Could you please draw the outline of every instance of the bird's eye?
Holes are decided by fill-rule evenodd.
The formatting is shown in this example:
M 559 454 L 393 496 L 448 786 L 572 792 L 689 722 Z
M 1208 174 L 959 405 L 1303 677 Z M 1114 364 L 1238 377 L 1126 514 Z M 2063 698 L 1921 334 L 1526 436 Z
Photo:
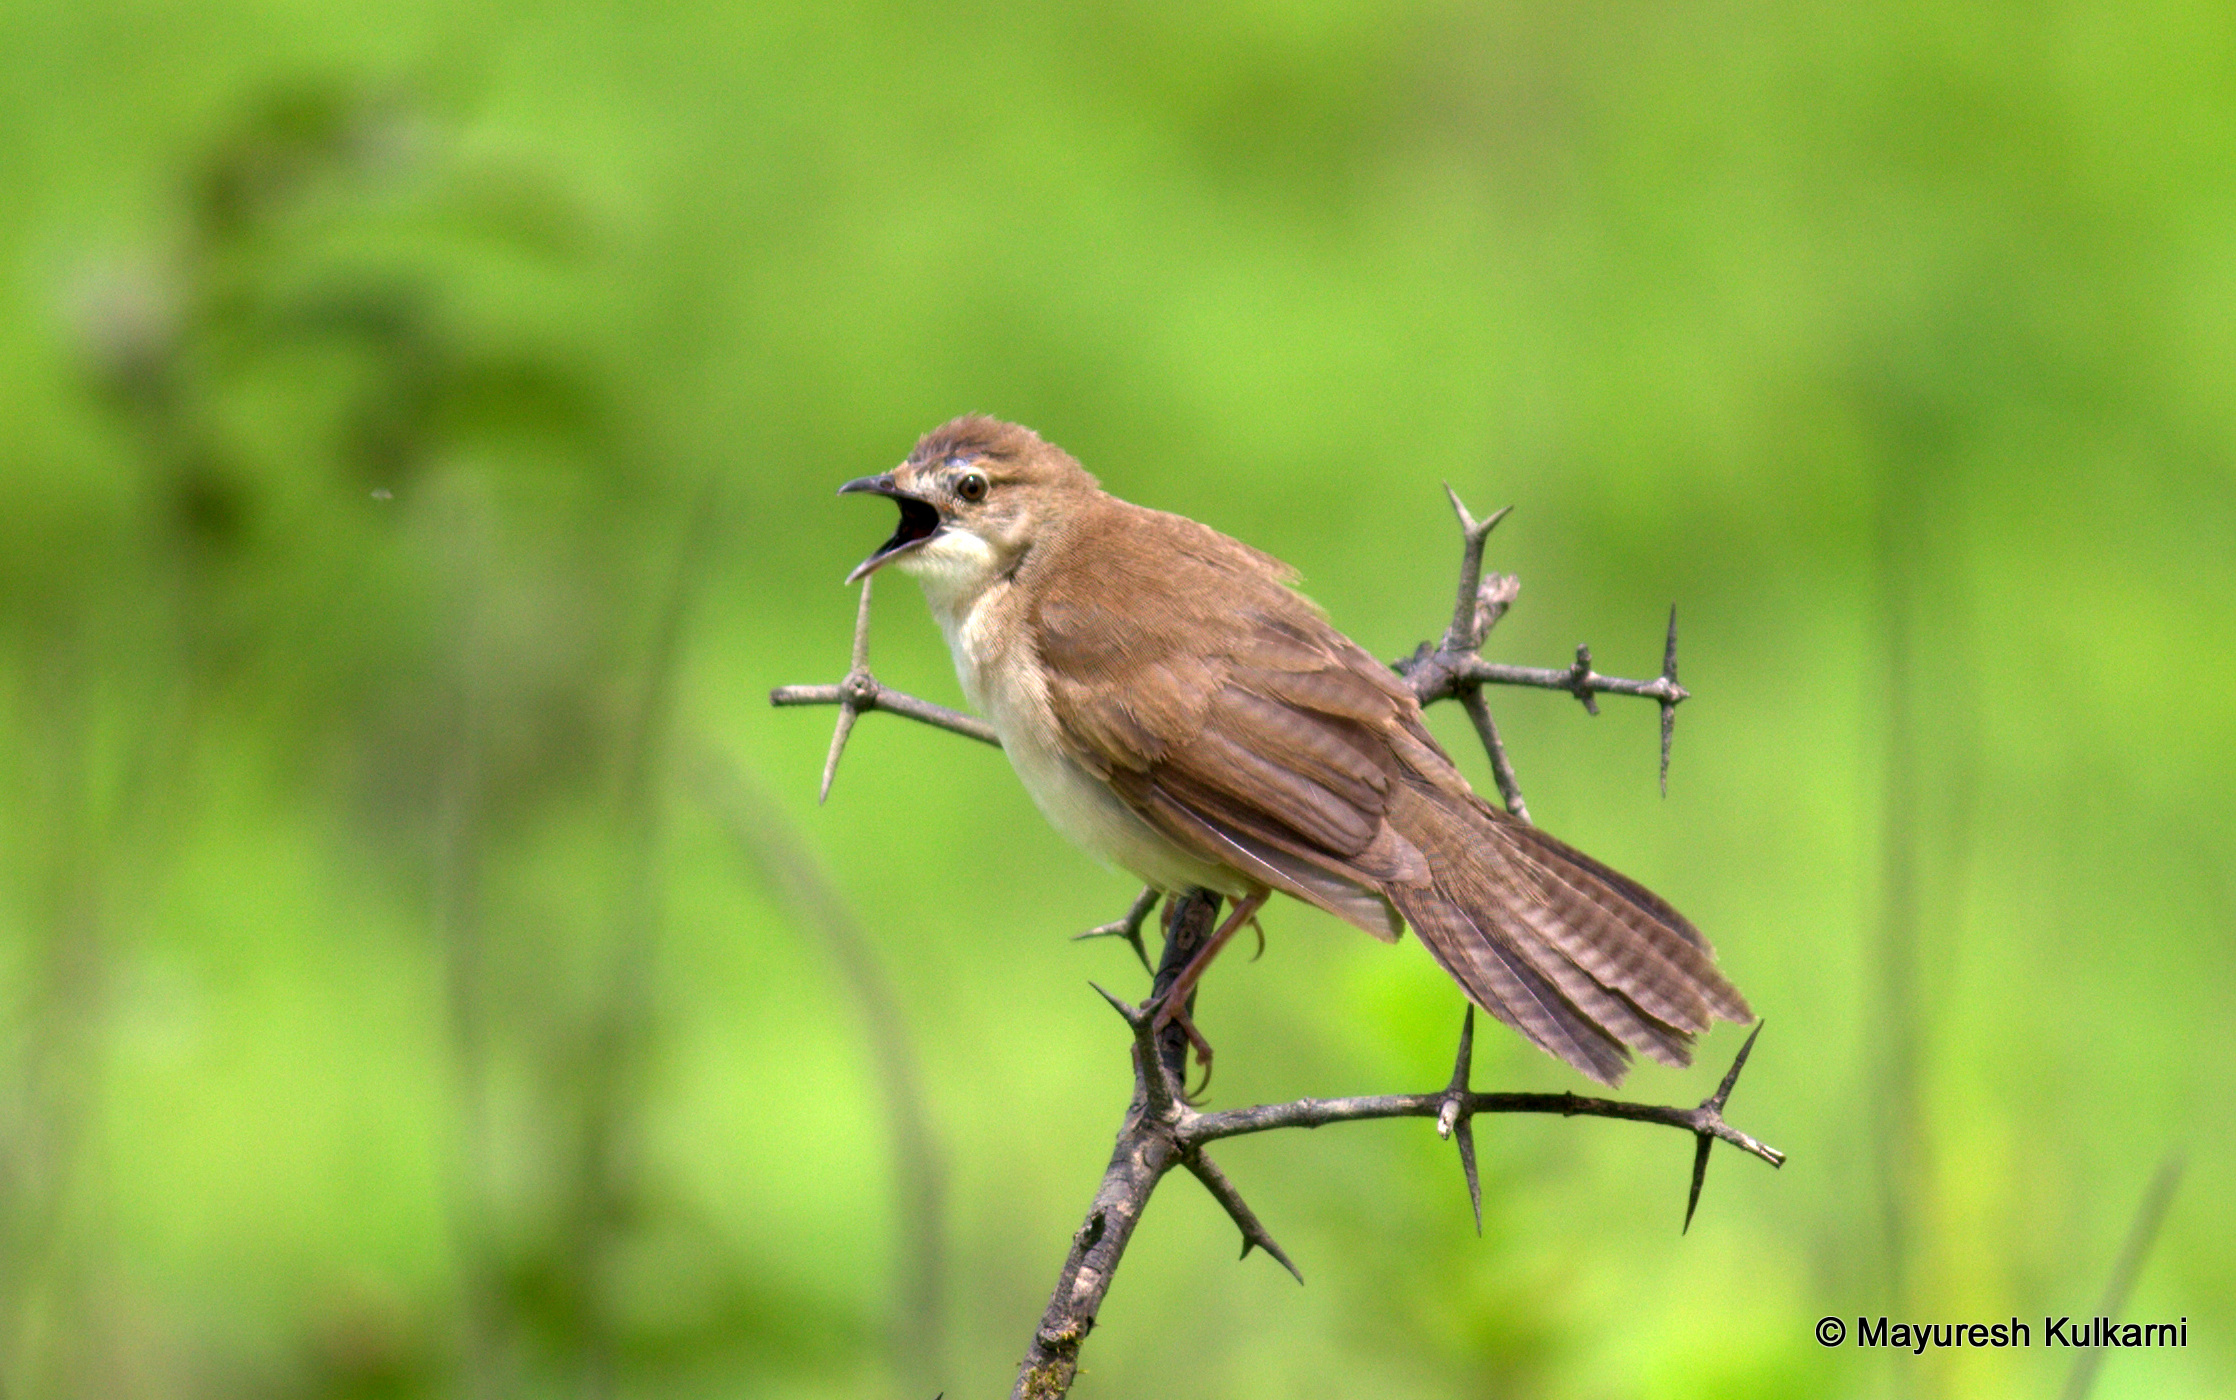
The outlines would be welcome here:
M 964 501 L 974 503 L 984 500 L 989 490 L 989 482 L 985 476 L 974 471 L 966 473 L 959 478 L 955 487 L 956 492 Z

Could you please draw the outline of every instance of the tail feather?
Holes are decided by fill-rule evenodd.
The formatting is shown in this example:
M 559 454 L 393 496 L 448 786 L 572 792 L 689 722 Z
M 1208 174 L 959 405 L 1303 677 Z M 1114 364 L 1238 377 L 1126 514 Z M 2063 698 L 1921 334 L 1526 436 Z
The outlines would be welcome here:
M 1578 1009 L 1511 947 L 1479 926 L 1463 904 L 1428 886 L 1409 886 L 1399 906 L 1439 964 L 1465 988 L 1472 1000 L 1540 1048 L 1602 1083 L 1619 1084 L 1626 1067 L 1623 1047 Z
M 1522 865 L 1533 873 L 1551 905 L 1566 903 L 1564 895 L 1581 899 L 1637 937 L 1634 947 L 1652 956 L 1639 959 L 1641 973 L 1667 979 L 1663 986 L 1684 986 L 1719 1017 L 1744 1024 L 1753 1018 L 1744 999 L 1715 968 L 1712 949 L 1691 923 L 1655 895 L 1543 832 L 1489 812 L 1494 830 L 1523 854 Z M 1589 937 L 1599 926 L 1587 916 L 1573 922 L 1579 933 Z M 1704 1015 L 1691 1029 L 1705 1030 L 1709 1022 Z
M 1665 1065 L 1682 1068 L 1691 1063 L 1690 1030 L 1656 1017 L 1620 992 L 1611 991 L 1584 968 L 1561 953 L 1551 940 L 1535 935 L 1541 924 L 1524 913 L 1529 927 L 1509 936 L 1513 946 L 1561 991 L 1583 1015 L 1623 1043 Z
M 1427 881 L 1384 884 L 1383 892 L 1473 1001 L 1549 1052 L 1603 1083 L 1618 1084 L 1627 1068 L 1627 1046 L 1673 1067 L 1690 1064 L 1692 1039 L 1718 1019 L 1751 1021 L 1745 1001 L 1716 970 L 1706 940 L 1665 901 L 1550 837 L 1496 814 L 1476 799 L 1409 781 L 1389 810 L 1389 820 L 1425 857 L 1435 875 Z

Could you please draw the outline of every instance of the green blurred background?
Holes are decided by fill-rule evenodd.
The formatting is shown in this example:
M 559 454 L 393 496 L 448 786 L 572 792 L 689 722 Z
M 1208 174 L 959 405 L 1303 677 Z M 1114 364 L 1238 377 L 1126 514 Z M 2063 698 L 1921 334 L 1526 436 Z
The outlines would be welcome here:
M 1067 942 L 1134 893 L 1049 832 L 995 752 L 883 716 L 864 721 L 826 808 L 813 802 L 831 711 L 770 710 L 771 685 L 838 679 L 853 609 L 841 575 L 891 528 L 885 507 L 830 494 L 968 409 L 1032 423 L 1129 498 L 1195 516 L 1291 560 L 1340 627 L 1390 657 L 1441 628 L 1457 551 L 1440 481 L 1481 510 L 1513 503 L 1490 560 L 1524 582 L 1495 658 L 1651 675 L 1674 600 L 1688 687 L 1667 800 L 1656 796 L 1652 706 L 1493 696 L 1536 816 L 1686 908 L 1768 1024 L 1731 1116 L 1793 1155 L 1783 1172 L 1719 1152 L 1691 1235 L 1678 1236 L 1690 1140 L 1632 1124 L 1486 1119 L 1480 1241 L 1449 1148 L 1416 1122 L 1236 1141 L 1220 1157 L 1311 1280 L 1301 1291 L 1182 1177 L 1158 1194 L 1086 1353 L 1080 1396 L 2049 1396 L 2073 1352 L 1828 1353 L 1811 1332 L 1827 1312 L 1966 1321 L 2094 1312 L 2156 1171 L 2187 1163 L 2128 1315 L 2189 1321 L 2189 1348 L 2111 1357 L 2097 1395 L 2227 1395 L 2236 1366 L 2236 13 L 2223 3 L 1186 5 L 17 3 L 0 36 L 0 1389 L 10 1396 L 1003 1395 L 1125 1106 L 1127 1042 L 1087 979 L 1139 993 L 1124 947 Z M 1206 986 L 1217 1104 L 1440 1085 L 1461 1003 L 1427 959 L 1285 903 L 1259 963 L 1229 958 Z M 949 662 L 911 586 L 881 591 L 873 657 L 888 682 L 955 703 Z M 1556 1090 L 1583 1082 L 1500 1030 L 1478 1047 L 1478 1084 Z M 1697 1101 L 1739 1045 L 1724 1026 L 1691 1072 L 1637 1071 L 1634 1097 Z M 1433 720 L 1487 786 L 1462 716 Z

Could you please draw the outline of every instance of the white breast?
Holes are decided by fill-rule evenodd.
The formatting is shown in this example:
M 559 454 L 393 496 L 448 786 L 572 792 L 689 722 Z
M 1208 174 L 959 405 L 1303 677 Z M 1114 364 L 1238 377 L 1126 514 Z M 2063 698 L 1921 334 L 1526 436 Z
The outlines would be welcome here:
M 1010 582 L 997 580 L 966 595 L 953 586 L 961 561 L 952 558 L 969 547 L 958 544 L 945 559 L 924 561 L 933 567 L 909 570 L 917 574 L 948 642 L 965 695 L 993 724 L 1023 785 L 1047 820 L 1069 840 L 1103 862 L 1129 870 L 1146 883 L 1168 891 L 1202 887 L 1236 898 L 1248 894 L 1251 884 L 1236 873 L 1196 859 L 1152 829 L 1095 776 L 1064 752 L 1049 704 L 1038 657 L 1016 654 L 1028 644 L 1019 601 Z M 932 553 L 929 546 L 912 553 L 915 558 Z

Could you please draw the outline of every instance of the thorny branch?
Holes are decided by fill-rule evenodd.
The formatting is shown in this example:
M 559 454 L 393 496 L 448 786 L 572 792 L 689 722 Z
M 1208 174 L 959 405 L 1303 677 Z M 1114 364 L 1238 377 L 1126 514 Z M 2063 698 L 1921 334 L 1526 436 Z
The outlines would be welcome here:
M 1778 1167 L 1785 1154 L 1726 1123 L 1722 1112 L 1762 1028 L 1756 1025 L 1714 1093 L 1691 1109 L 1558 1093 L 1480 1093 L 1469 1087 L 1475 1011 L 1467 1009 L 1450 1083 L 1431 1093 L 1302 1100 L 1208 1113 L 1198 1112 L 1183 1095 L 1186 1037 L 1175 1023 L 1156 1024 L 1179 971 L 1216 924 L 1220 898 L 1194 890 L 1166 899 L 1163 952 L 1148 1001 L 1137 1007 L 1097 986 L 1134 1034 L 1135 1091 L 1095 1201 L 1074 1240 L 1053 1295 L 1021 1366 L 1012 1400 L 1053 1400 L 1069 1392 L 1080 1352 L 1135 1226 L 1159 1180 L 1181 1166 L 1203 1183 L 1243 1234 L 1243 1255 L 1261 1248 L 1302 1282 L 1302 1274 L 1204 1148 L 1220 1139 L 1279 1129 L 1398 1117 L 1433 1118 L 1440 1136 L 1455 1138 L 1479 1234 L 1482 1201 L 1470 1120 L 1477 1114 L 1524 1113 L 1601 1117 L 1664 1125 L 1693 1133 L 1697 1143 L 1684 1222 L 1689 1230 L 1714 1142 L 1721 1140 Z M 1604 676 L 1594 670 L 1588 645 L 1564 668 L 1534 668 L 1486 662 L 1479 653 L 1485 639 L 1519 594 L 1519 580 L 1507 574 L 1482 575 L 1484 546 L 1506 508 L 1478 522 L 1447 485 L 1464 538 L 1454 615 L 1441 638 L 1393 664 L 1424 707 L 1443 699 L 1459 700 L 1479 734 L 1508 812 L 1528 822 L 1525 800 L 1481 689 L 1486 685 L 1518 685 L 1566 691 L 1596 716 L 1599 693 L 1653 699 L 1661 711 L 1660 778 L 1665 795 L 1675 707 L 1690 696 L 1677 680 L 1676 613 L 1671 608 L 1661 675 L 1647 681 Z M 858 714 L 879 708 L 998 746 L 991 727 L 968 715 L 882 686 L 868 668 L 870 580 L 864 580 L 848 675 L 837 685 L 780 687 L 770 694 L 776 706 L 835 704 L 841 709 L 822 777 L 819 801 L 826 796 Z M 1158 901 L 1158 890 L 1145 889 L 1122 918 L 1076 936 L 1123 936 L 1148 966 L 1140 928 Z
M 771 691 L 771 704 L 777 707 L 829 704 L 839 705 L 840 713 L 822 774 L 819 792 L 819 804 L 827 800 L 840 758 L 860 713 L 882 709 L 998 747 L 1000 742 L 991 725 L 975 717 L 883 686 L 870 672 L 866 661 L 873 575 L 863 579 L 849 671 L 837 685 L 777 687 Z

